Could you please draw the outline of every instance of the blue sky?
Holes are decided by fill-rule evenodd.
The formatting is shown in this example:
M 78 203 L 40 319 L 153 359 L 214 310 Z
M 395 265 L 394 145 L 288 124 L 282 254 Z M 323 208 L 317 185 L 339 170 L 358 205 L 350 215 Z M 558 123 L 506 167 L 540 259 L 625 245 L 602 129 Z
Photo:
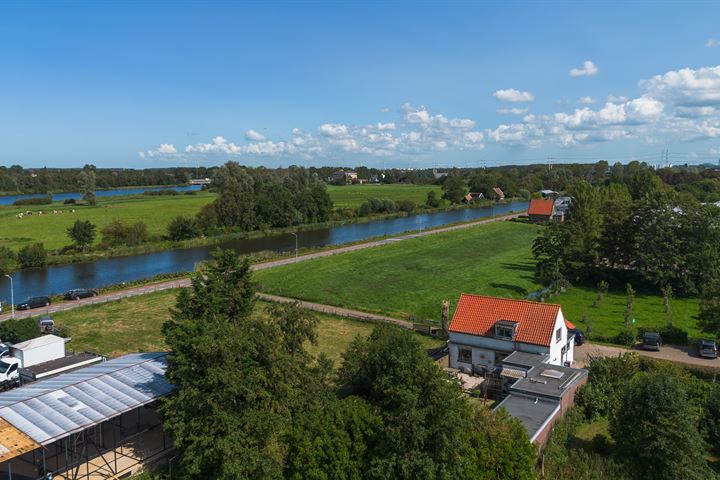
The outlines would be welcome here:
M 709 161 L 720 156 L 720 6 L 703 3 L 547 3 L 319 2 L 74 2 L 13 2 L 0 5 L 0 164 L 7 165 L 76 167 L 90 162 L 103 167 L 133 167 L 218 164 L 232 159 L 248 165 L 331 164 L 409 167 L 543 162 L 551 155 L 556 162 L 641 159 L 656 163 L 667 148 L 673 163 Z

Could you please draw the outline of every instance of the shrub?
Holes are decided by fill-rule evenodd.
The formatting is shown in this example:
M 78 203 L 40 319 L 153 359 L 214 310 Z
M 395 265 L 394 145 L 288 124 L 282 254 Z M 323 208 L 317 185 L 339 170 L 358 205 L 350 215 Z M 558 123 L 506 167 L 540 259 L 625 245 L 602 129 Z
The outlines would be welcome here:
M 24 269 L 27 268 L 33 268 L 46 266 L 47 260 L 47 254 L 43 243 L 37 243 L 25 246 L 19 251 L 17 256 L 20 267 Z
M 129 246 L 135 246 L 147 241 L 148 237 L 147 228 L 143 222 L 138 222 L 134 224 L 127 224 L 115 218 L 109 225 L 102 228 L 103 243 L 112 246 L 118 246 L 122 245 Z
M 72 198 L 69 198 L 64 200 L 63 204 L 68 205 L 74 205 L 77 203 L 76 199 Z
M 440 201 L 437 197 L 436 191 L 432 190 L 427 193 L 426 203 L 426 207 L 427 206 L 431 208 L 435 208 L 439 207 L 440 203 Z
M 399 211 L 410 213 L 412 212 L 416 209 L 416 205 L 413 201 L 409 200 L 401 200 L 397 206 Z
M 529 201 L 532 197 L 531 193 L 528 190 L 524 189 L 520 189 L 518 192 L 519 196 L 526 200 L 527 201 Z
M 397 209 L 395 202 L 389 199 L 383 199 L 371 198 L 364 202 L 361 206 L 359 210 L 359 216 L 367 216 L 371 214 L 392 213 L 396 211 Z
M 168 238 L 173 241 L 185 240 L 197 237 L 202 234 L 201 228 L 196 218 L 183 216 L 176 216 L 170 223 L 167 228 Z
M 617 343 L 615 344 L 630 346 L 634 345 L 636 340 L 634 334 L 629 330 L 623 330 L 613 337 L 612 338 L 612 343 Z
M 197 192 L 193 190 L 189 190 L 182 193 L 185 195 L 196 195 L 197 193 Z
M 0 339 L 6 342 L 16 343 L 28 340 L 39 336 L 39 331 L 35 318 L 26 317 L 26 318 L 14 320 L 10 320 L 0 323 Z
M 50 194 L 40 197 L 25 198 L 17 200 L 12 204 L 17 206 L 22 205 L 42 205 L 51 204 L 53 200 L 52 201 L 52 196 Z
M 15 253 L 6 246 L 0 246 L 0 275 L 8 274 L 12 269 L 12 265 L 15 259 Z
M 638 332 L 637 336 L 638 340 L 642 341 L 642 337 L 645 332 L 652 331 L 658 332 L 661 336 L 663 343 L 679 345 L 686 345 L 688 342 L 688 332 L 670 323 L 663 327 L 658 329 L 647 328 L 643 327 L 638 328 Z

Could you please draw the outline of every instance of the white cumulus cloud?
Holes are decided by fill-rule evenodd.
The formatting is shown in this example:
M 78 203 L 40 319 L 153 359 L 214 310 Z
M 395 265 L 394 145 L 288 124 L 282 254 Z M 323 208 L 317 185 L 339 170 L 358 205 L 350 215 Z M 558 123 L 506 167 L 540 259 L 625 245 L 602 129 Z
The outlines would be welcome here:
M 588 76 L 593 76 L 597 74 L 599 70 L 592 61 L 586 60 L 583 64 L 582 68 L 573 68 L 569 71 L 569 75 L 573 77 Z
M 253 129 L 251 129 L 246 131 L 245 135 L 245 139 L 251 141 L 263 141 L 266 139 L 264 135 L 257 131 Z
M 596 99 L 590 96 L 584 96 L 578 99 L 578 103 L 588 105 L 597 103 Z
M 494 92 L 493 95 L 496 98 L 501 101 L 512 102 L 530 102 L 534 100 L 534 96 L 531 92 L 527 91 L 520 91 L 513 88 L 507 89 L 501 89 Z
M 712 39 L 708 39 L 705 43 L 705 46 L 709 48 L 715 48 L 720 46 L 720 40 L 711 38 Z
M 527 108 L 502 108 L 500 109 L 496 109 L 496 113 L 498 114 L 505 115 L 523 115 L 527 114 L 528 110 Z

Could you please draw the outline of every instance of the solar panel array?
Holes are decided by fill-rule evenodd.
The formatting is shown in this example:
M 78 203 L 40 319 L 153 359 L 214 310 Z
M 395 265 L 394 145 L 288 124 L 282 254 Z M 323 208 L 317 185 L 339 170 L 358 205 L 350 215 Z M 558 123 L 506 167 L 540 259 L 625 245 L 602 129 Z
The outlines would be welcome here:
M 0 394 L 0 417 L 10 423 L 38 443 L 44 445 L 97 424 L 155 400 L 172 392 L 173 388 L 165 379 L 166 353 L 138 353 L 124 356 L 49 379 L 40 381 Z

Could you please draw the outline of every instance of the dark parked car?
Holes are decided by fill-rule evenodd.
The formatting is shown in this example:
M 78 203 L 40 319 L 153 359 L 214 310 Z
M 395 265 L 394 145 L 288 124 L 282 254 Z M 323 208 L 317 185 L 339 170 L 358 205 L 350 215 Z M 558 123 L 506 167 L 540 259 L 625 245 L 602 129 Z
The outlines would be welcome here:
M 583 345 L 585 341 L 585 337 L 582 331 L 578 329 L 568 329 L 568 335 L 574 335 L 574 344 L 577 346 Z
M 64 300 L 77 300 L 82 298 L 93 297 L 98 295 L 97 291 L 90 289 L 85 289 L 82 288 L 70 290 L 64 294 Z
M 699 356 L 707 358 L 717 358 L 718 354 L 718 350 L 717 346 L 715 342 L 710 340 L 700 340 L 698 343 L 698 352 Z
M 35 297 L 31 297 L 22 302 L 18 304 L 16 308 L 19 310 L 26 310 L 45 306 L 49 306 L 51 302 L 50 298 L 46 296 L 39 296 Z
M 644 350 L 651 350 L 660 351 L 661 341 L 661 337 L 659 333 L 655 332 L 645 332 L 643 335 L 643 342 L 642 346 Z

